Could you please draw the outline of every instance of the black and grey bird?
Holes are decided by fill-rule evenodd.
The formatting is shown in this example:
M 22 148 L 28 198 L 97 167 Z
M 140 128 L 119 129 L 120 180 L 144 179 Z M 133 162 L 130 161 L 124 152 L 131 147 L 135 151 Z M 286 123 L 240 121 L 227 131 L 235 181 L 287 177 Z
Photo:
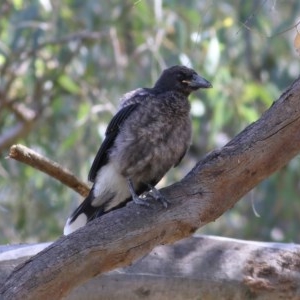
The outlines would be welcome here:
M 154 187 L 171 167 L 176 167 L 184 156 L 191 143 L 191 134 L 190 105 L 188 99 L 190 93 L 199 89 L 212 87 L 211 83 L 201 77 L 192 69 L 182 66 L 173 66 L 163 71 L 153 88 L 139 88 L 124 95 L 121 101 L 119 110 L 110 122 L 106 130 L 105 138 L 95 158 L 89 173 L 88 178 L 93 184 L 89 195 L 68 219 L 64 229 L 64 234 L 66 235 L 85 225 L 89 221 L 110 211 L 124 205 L 132 199 L 137 203 L 146 203 L 140 196 L 145 192 L 152 191 L 153 197 L 161 198 L 160 194 Z

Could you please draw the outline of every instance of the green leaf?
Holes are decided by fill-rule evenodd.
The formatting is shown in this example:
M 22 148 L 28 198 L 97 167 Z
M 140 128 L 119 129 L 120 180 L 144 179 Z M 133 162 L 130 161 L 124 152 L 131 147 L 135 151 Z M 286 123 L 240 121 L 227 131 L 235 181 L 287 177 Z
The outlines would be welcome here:
M 23 2 L 23 0 L 13 0 L 12 3 L 13 1 L 14 8 L 18 10 L 22 8 Z
M 77 120 L 79 122 L 83 122 L 87 117 L 90 111 L 90 106 L 88 102 L 84 102 L 80 104 L 78 109 Z
M 77 84 L 73 81 L 73 79 L 68 76 L 64 74 L 58 78 L 58 83 L 66 90 L 72 94 L 78 94 L 79 92 L 79 88 Z

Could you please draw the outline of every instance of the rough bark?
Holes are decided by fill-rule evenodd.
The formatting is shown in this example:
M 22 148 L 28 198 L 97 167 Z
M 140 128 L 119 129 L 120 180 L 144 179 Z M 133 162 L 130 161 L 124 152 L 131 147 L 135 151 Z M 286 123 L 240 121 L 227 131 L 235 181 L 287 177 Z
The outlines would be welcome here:
M 64 300 L 79 300 L 83 299 L 96 300 L 102 299 L 119 300 L 136 300 L 144 298 L 153 300 L 158 299 L 234 299 L 238 300 L 257 299 L 270 299 L 274 300 L 285 299 L 296 299 L 300 297 L 300 245 L 246 241 L 209 236 L 194 236 L 168 246 L 157 246 L 146 256 L 140 259 L 129 267 L 117 269 L 90 279 L 82 285 L 75 288 Z M 50 243 L 45 244 L 5 246 L 0 247 L 0 287 L 14 266 L 47 247 Z
M 160 191 L 172 202 L 168 209 L 164 209 L 159 203 L 151 203 L 152 209 L 130 203 L 125 207 L 107 214 L 67 237 L 62 237 L 43 251 L 16 268 L 1 289 L 4 299 L 58 299 L 68 294 L 71 289 L 92 277 L 115 268 L 125 266 L 149 252 L 157 245 L 171 243 L 188 236 L 198 228 L 216 219 L 232 206 L 244 195 L 265 178 L 288 163 L 295 156 L 300 152 L 300 79 L 297 79 L 287 90 L 257 122 L 253 123 L 220 150 L 211 152 L 199 162 L 189 174 L 181 181 Z

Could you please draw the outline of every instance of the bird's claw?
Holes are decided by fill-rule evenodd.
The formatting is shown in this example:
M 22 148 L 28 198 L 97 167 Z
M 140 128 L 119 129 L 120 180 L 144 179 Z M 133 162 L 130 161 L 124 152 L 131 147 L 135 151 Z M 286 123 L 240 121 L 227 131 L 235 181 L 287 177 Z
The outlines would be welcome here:
M 148 192 L 148 197 L 152 197 L 151 198 L 156 200 L 157 201 L 161 202 L 162 206 L 163 205 L 166 209 L 170 203 L 166 198 L 166 197 L 162 195 L 160 191 L 154 187 L 153 187 L 149 185 L 148 185 L 150 189 L 149 194 Z
M 161 202 L 162 205 L 166 208 L 167 208 L 169 203 L 171 203 L 160 193 L 161 192 L 154 187 L 149 184 L 147 184 L 149 191 L 145 197 L 140 197 L 135 193 L 134 188 L 132 182 L 130 178 L 127 179 L 129 189 L 132 196 L 132 198 L 135 203 L 136 204 L 145 206 L 149 207 L 151 205 L 146 201 L 150 198 L 154 199 L 157 201 Z
M 133 200 L 135 204 L 149 207 L 150 205 L 147 201 L 147 199 L 146 198 L 142 198 L 137 196 L 132 198 L 134 199 Z

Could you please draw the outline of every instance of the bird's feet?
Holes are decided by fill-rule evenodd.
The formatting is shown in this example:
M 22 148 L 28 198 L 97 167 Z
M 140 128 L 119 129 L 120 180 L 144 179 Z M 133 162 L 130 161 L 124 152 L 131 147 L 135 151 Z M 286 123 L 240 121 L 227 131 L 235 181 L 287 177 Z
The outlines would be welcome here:
M 149 189 L 149 192 L 146 193 L 145 197 L 141 197 L 137 195 L 135 191 L 131 180 L 129 179 L 127 179 L 128 183 L 128 185 L 132 198 L 135 203 L 139 205 L 143 205 L 148 207 L 151 205 L 146 201 L 149 199 L 154 199 L 157 201 L 161 202 L 162 205 L 166 208 L 167 208 L 169 203 L 171 203 L 160 193 L 161 192 L 154 187 L 149 184 L 147 184 L 147 185 Z
M 146 200 L 146 198 L 142 198 L 137 195 L 135 191 L 131 180 L 129 179 L 127 179 L 128 185 L 132 198 L 135 203 L 136 204 L 145 206 L 149 207 L 150 205 Z
M 149 207 L 150 205 L 147 201 L 147 200 L 146 196 L 145 198 L 140 197 L 136 195 L 135 195 L 133 196 L 132 197 L 132 198 L 135 204 L 136 204 Z
M 150 190 L 148 194 L 149 196 L 157 201 L 161 202 L 162 206 L 163 205 L 166 209 L 170 203 L 166 198 L 166 197 L 163 196 L 160 191 L 153 186 L 152 186 L 148 184 L 148 186 Z M 146 198 L 147 200 L 147 195 Z

